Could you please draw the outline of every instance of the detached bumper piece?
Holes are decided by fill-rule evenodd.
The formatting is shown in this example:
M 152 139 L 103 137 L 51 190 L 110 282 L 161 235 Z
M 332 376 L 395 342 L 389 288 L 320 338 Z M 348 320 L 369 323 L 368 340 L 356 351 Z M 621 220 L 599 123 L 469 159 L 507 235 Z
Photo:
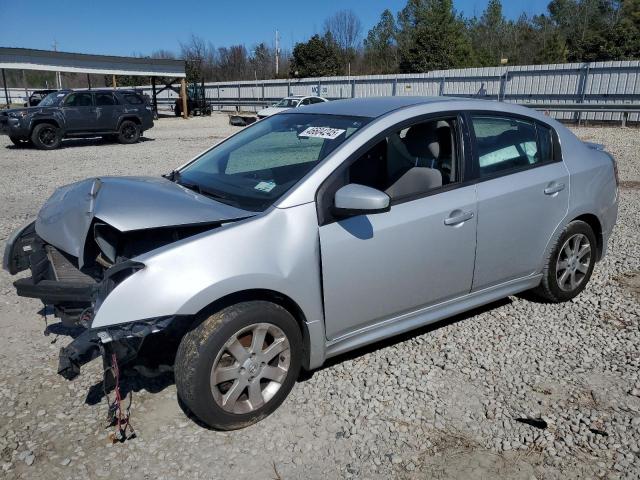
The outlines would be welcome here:
M 30 257 L 32 277 L 17 280 L 14 285 L 19 296 L 41 299 L 46 304 L 75 303 L 85 303 L 90 304 L 98 284 L 93 278 L 83 273 L 75 267 L 67 257 L 50 245 L 46 245 L 41 249 L 34 251 Z
M 72 380 L 79 375 L 81 366 L 102 355 L 105 357 L 115 354 L 119 364 L 124 365 L 135 358 L 146 336 L 165 330 L 176 317 L 171 316 L 119 325 L 103 329 L 93 329 L 85 331 L 68 345 L 60 350 L 59 356 L 58 373 L 68 380 Z

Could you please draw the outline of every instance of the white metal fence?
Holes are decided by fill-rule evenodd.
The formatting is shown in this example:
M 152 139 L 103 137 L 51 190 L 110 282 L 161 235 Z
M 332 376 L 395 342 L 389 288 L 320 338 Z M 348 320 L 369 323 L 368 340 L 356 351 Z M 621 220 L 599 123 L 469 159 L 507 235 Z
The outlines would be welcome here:
M 424 95 L 432 96 L 480 97 L 506 102 L 558 106 L 571 104 L 598 105 L 633 105 L 640 108 L 640 61 L 612 61 L 604 62 L 474 68 L 434 71 L 421 74 L 410 74 L 268 80 L 205 83 L 206 96 L 220 110 L 257 110 L 263 105 L 289 95 L 319 95 L 332 99 L 397 95 L 402 96 Z M 557 118 L 567 120 L 619 121 L 625 113 L 607 111 L 589 112 L 554 111 L 549 107 L 551 114 Z M 166 90 L 158 96 L 160 104 L 172 102 L 178 95 L 173 91 Z M 10 89 L 12 98 L 24 99 L 24 89 Z M 628 121 L 636 122 L 640 120 L 640 113 L 628 113 Z M 145 92 L 151 94 L 151 86 L 140 86 Z

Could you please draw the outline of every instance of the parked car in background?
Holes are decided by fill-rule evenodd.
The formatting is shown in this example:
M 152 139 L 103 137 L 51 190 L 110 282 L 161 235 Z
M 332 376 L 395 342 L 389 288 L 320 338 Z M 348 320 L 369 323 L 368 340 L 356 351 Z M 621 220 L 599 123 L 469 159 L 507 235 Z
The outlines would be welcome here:
M 27 100 L 24 104 L 25 107 L 33 106 L 37 106 L 43 98 L 50 94 L 59 91 L 55 89 L 47 89 L 45 90 L 37 90 L 33 91 Z
M 488 101 L 400 96 L 336 101 L 292 109 L 249 126 L 164 177 L 105 177 L 86 180 L 59 188 L 40 210 L 36 220 L 15 232 L 7 242 L 3 267 L 12 275 L 30 268 L 31 274 L 14 282 L 18 295 L 42 299 L 65 324 L 83 327 L 85 331 L 60 351 L 59 373 L 70 379 L 78 375 L 83 364 L 102 354 L 105 366 L 123 365 L 162 352 L 173 362 L 178 396 L 205 424 L 222 429 L 239 429 L 265 418 L 281 404 L 297 380 L 300 368 L 317 369 L 328 358 L 529 289 L 549 303 L 572 300 L 587 286 L 596 262 L 602 259 L 617 218 L 618 184 L 615 160 L 598 146 L 585 143 L 557 121 L 522 106 Z
M 328 102 L 328 100 L 322 97 L 314 96 L 295 95 L 286 97 L 269 107 L 261 110 L 257 112 L 258 119 L 265 118 L 280 112 L 299 107 L 319 103 Z
M 151 107 L 140 94 L 132 90 L 85 90 L 81 91 L 61 90 L 49 94 L 39 102 L 37 106 L 0 111 L 0 134 L 6 134 L 17 147 L 31 144 L 41 149 L 54 149 L 59 147 L 63 138 L 78 137 L 91 137 L 102 136 L 107 139 L 127 144 L 136 143 L 144 132 L 153 127 L 153 113 Z

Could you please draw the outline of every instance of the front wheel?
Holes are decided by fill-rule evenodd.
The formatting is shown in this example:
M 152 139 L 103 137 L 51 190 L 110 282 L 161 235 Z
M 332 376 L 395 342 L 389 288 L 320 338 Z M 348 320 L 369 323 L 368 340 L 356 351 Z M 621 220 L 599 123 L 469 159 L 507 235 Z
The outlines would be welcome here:
M 62 135 L 60 129 L 54 125 L 49 123 L 40 123 L 34 127 L 31 137 L 32 142 L 37 148 L 45 150 L 50 150 L 58 148 L 62 140 Z
M 302 336 L 296 321 L 290 313 L 281 306 L 265 301 L 248 301 L 228 307 L 210 316 L 183 338 L 177 352 L 175 366 L 175 378 L 179 396 L 189 409 L 202 421 L 211 427 L 223 430 L 232 430 L 248 426 L 261 420 L 273 412 L 283 402 L 295 383 L 301 366 L 302 346 Z
M 541 284 L 535 291 L 537 295 L 548 301 L 555 303 L 567 301 L 575 297 L 584 290 L 592 274 L 595 265 L 597 244 L 595 235 L 591 227 L 583 221 L 572 221 L 563 231 L 552 250 L 544 268 Z

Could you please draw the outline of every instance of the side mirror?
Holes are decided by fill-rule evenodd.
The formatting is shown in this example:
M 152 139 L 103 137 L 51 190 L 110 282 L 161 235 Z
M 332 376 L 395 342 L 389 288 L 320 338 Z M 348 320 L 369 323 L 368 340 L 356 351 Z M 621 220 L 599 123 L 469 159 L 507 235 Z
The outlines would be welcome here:
M 370 187 L 358 184 L 349 184 L 340 188 L 336 193 L 334 199 L 334 205 L 332 209 L 333 214 L 337 217 L 346 217 L 358 215 L 381 213 L 386 212 L 390 210 L 390 198 L 386 193 Z

